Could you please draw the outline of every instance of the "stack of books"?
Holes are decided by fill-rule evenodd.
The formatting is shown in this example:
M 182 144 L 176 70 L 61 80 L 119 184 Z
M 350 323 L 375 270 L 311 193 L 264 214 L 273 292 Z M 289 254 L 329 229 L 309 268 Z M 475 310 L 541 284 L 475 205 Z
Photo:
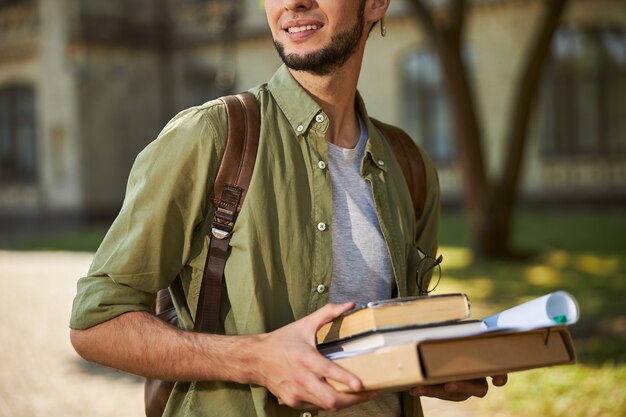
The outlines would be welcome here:
M 477 378 L 548 366 L 576 363 L 576 355 L 568 326 L 576 322 L 579 316 L 578 305 L 571 295 L 561 290 L 519 305 L 482 320 L 470 320 L 470 304 L 466 294 L 450 294 L 379 301 L 351 311 L 320 328 L 317 333 L 318 350 L 327 357 L 358 376 L 367 390 L 400 391 L 414 386 Z M 335 381 L 328 382 L 340 391 L 350 391 L 349 387 Z

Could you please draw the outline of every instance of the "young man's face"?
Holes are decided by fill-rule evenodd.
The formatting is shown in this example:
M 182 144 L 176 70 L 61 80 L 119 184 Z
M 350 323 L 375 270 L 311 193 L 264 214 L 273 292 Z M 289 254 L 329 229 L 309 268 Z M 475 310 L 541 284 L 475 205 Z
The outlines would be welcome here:
M 325 75 L 340 67 L 357 51 L 364 36 L 365 18 L 364 13 L 366 0 L 265 0 L 265 7 L 268 20 L 273 36 L 276 48 L 281 58 L 290 69 L 301 71 L 306 71 L 319 75 Z

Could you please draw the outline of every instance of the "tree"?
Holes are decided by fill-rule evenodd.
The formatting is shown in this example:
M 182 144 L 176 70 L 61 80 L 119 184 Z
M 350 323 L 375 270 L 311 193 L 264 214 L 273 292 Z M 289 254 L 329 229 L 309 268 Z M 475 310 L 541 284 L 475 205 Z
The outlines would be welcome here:
M 514 211 L 516 204 L 529 120 L 537 91 L 543 66 L 549 52 L 552 39 L 568 0 L 546 0 L 542 16 L 529 51 L 525 58 L 520 77 L 514 89 L 514 95 L 508 122 L 506 142 L 507 150 L 504 156 L 505 164 L 501 174 L 495 181 L 489 179 L 486 172 L 480 125 L 477 115 L 474 96 L 462 57 L 463 41 L 467 4 L 466 0 L 449 0 L 445 5 L 427 6 L 428 0 L 408 0 L 413 14 L 421 26 L 437 54 L 441 67 L 445 86 L 452 110 L 452 122 L 458 161 L 464 182 L 466 209 L 470 226 L 472 248 L 477 259 L 488 259 L 510 257 L 513 253 L 510 242 Z

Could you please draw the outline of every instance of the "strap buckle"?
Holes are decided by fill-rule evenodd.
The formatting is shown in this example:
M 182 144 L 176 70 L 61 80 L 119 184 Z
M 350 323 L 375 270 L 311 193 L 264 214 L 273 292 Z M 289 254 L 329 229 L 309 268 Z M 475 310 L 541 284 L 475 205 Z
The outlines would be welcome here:
M 213 224 L 212 231 L 212 235 L 216 238 L 222 240 L 227 238 L 231 236 L 232 228 L 233 224 L 231 223 L 225 224 L 218 221 L 214 221 Z
M 212 235 L 218 239 L 225 239 L 230 236 L 234 226 L 234 222 L 236 218 L 236 212 L 227 209 L 223 207 L 218 207 L 216 210 L 212 228 Z

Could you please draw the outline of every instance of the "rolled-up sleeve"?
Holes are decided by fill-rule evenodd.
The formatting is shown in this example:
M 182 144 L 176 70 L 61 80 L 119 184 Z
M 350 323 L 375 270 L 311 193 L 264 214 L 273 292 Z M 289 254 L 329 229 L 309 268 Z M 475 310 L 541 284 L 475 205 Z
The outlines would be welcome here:
M 207 198 L 207 188 L 212 182 L 217 170 L 224 145 L 222 128 L 226 123 L 224 110 L 220 104 L 208 104 L 184 111 L 171 120 L 157 138 L 138 155 L 130 174 L 123 206 L 97 251 L 87 276 L 79 279 L 70 322 L 70 328 L 86 329 L 130 311 L 151 311 L 156 292 L 170 285 L 188 259 L 194 230 L 204 219 L 210 207 Z

